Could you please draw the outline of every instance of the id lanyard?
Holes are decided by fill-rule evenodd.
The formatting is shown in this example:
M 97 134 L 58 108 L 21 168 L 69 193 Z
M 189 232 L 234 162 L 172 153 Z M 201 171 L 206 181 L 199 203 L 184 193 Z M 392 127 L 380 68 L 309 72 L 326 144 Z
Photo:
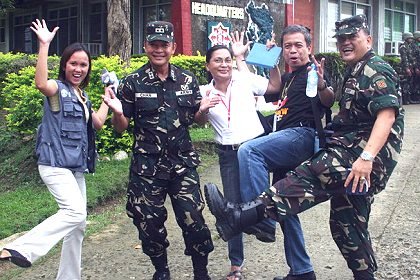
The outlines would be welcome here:
M 232 80 L 227 88 L 226 95 L 222 95 L 217 89 L 213 88 L 216 92 L 214 93 L 215 95 L 220 97 L 221 98 L 221 102 L 225 107 L 227 110 L 227 114 L 228 116 L 227 121 L 227 125 L 228 129 L 230 127 L 231 111 L 231 98 L 232 94 L 230 89 L 231 89 Z M 226 104 L 225 99 L 228 99 L 227 102 Z
M 281 97 L 280 102 L 276 110 L 273 120 L 273 132 L 276 131 L 277 127 L 277 116 L 276 112 L 280 110 L 287 102 L 288 97 L 287 96 L 289 88 L 292 84 L 296 76 L 293 76 L 286 84 L 284 88 L 283 89 Z

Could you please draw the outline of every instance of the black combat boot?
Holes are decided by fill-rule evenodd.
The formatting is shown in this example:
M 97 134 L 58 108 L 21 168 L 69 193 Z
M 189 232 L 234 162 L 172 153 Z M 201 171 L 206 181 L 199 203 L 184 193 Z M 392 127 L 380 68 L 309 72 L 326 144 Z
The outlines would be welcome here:
M 210 275 L 209 277 L 207 267 L 208 263 L 208 255 L 203 256 L 197 255 L 192 255 L 193 270 L 194 276 L 194 280 L 211 280 Z
M 314 272 L 312 271 L 307 273 L 297 275 L 293 275 L 289 274 L 285 277 L 278 276 L 273 279 L 274 280 L 316 280 L 316 276 Z
M 171 280 L 169 271 L 156 271 L 153 276 L 152 280 Z
M 255 225 L 246 228 L 243 232 L 247 234 L 254 235 L 255 235 L 256 239 L 257 239 L 262 242 L 269 243 L 275 242 L 276 238 L 275 233 L 276 235 L 276 229 L 274 226 L 270 226 L 264 223 L 260 222 Z
M 166 250 L 162 255 L 154 257 L 150 257 L 151 261 L 154 266 L 156 271 L 153 276 L 152 280 L 170 280 L 170 274 L 167 259 L 167 255 Z
M 368 270 L 356 271 L 358 270 L 353 270 L 353 276 L 355 280 L 375 280 L 374 273 L 372 269 L 366 269 Z
M 205 185 L 205 195 L 209 209 L 216 218 L 216 227 L 220 236 L 224 241 L 228 241 L 233 237 L 251 226 L 253 226 L 264 219 L 264 214 L 266 206 L 263 204 L 262 200 L 258 198 L 250 202 L 240 204 L 236 204 L 226 201 L 216 185 L 209 183 Z

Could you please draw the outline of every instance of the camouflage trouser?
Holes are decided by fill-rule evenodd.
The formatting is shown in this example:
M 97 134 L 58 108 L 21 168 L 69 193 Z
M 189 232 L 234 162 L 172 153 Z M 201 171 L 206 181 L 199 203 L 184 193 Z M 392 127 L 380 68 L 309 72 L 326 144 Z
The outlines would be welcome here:
M 405 76 L 400 80 L 402 92 L 403 104 L 418 103 L 420 102 L 420 76 L 414 75 L 410 76 Z
M 164 224 L 167 219 L 167 211 L 164 205 L 167 194 L 170 197 L 176 220 L 182 231 L 183 236 L 186 248 L 184 253 L 191 256 L 196 255 L 205 256 L 214 249 L 210 232 L 204 220 L 202 213 L 204 206 L 203 198 L 201 193 L 198 174 L 195 169 L 189 169 L 186 173 L 176 176 L 169 180 L 158 179 L 151 177 L 140 176 L 131 171 L 130 180 L 127 193 L 128 199 L 126 206 L 127 214 L 133 221 L 139 232 L 139 238 L 142 242 L 142 248 L 144 253 L 150 257 L 159 257 L 164 253 L 169 245 L 167 238 L 167 231 Z
M 348 267 L 356 274 L 361 273 L 372 276 L 377 267 L 368 230 L 368 224 L 370 211 L 373 200 L 373 193 L 382 190 L 392 172 L 397 162 L 386 162 L 387 166 L 383 166 L 383 161 L 375 161 L 371 175 L 371 187 L 367 195 L 345 195 L 344 182 L 347 176 L 347 170 L 358 157 L 362 149 L 348 150 L 338 146 L 317 152 L 311 159 L 302 164 L 293 171 L 288 173 L 287 177 L 277 182 L 261 196 L 267 206 L 266 214 L 277 221 L 283 220 L 287 214 L 294 214 L 299 213 L 331 198 L 330 223 L 330 228 L 333 238 L 347 262 Z

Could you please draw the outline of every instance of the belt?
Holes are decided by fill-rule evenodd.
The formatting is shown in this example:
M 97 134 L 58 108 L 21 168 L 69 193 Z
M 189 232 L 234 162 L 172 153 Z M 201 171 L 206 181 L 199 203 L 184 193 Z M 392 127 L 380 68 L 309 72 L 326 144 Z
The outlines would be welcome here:
M 229 151 L 230 150 L 238 150 L 241 144 L 239 144 L 225 145 L 217 144 L 217 147 L 221 150 Z
M 316 128 L 315 122 L 313 121 L 306 120 L 304 121 L 299 122 L 297 126 L 304 127 Z

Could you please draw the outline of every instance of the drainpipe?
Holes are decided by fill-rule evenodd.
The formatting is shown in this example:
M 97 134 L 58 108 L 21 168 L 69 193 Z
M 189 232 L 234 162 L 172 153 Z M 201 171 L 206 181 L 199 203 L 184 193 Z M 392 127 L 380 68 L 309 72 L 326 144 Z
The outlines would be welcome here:
M 176 54 L 192 55 L 192 39 L 191 16 L 191 0 L 172 0 L 171 10 L 172 18 L 171 20 L 174 26 L 174 31 L 175 41 L 177 44 Z
M 285 27 L 289 25 L 294 24 L 294 0 L 286 0 L 285 3 L 285 20 L 284 25 Z M 286 64 L 285 66 L 285 70 L 286 72 L 290 72 L 291 69 L 290 69 L 289 65 Z

